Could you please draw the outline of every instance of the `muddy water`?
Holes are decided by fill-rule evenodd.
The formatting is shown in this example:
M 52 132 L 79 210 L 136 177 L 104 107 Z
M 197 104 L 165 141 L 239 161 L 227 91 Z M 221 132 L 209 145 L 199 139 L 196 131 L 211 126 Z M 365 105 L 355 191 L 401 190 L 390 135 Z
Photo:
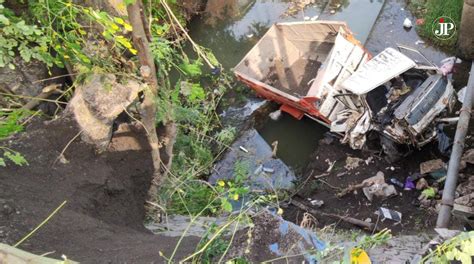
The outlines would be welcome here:
M 401 0 L 308 0 L 293 1 L 277 0 L 209 0 L 205 13 L 192 21 L 189 25 L 190 34 L 196 42 L 212 50 L 225 69 L 230 69 L 238 63 L 273 23 L 287 21 L 299 21 L 311 19 L 338 20 L 346 21 L 358 39 L 368 47 L 369 51 L 377 53 L 389 46 L 394 46 L 398 41 L 421 49 L 426 52 L 428 57 L 436 63 L 447 55 L 442 52 L 426 45 L 416 45 L 415 43 L 419 38 L 414 29 L 410 31 L 405 31 L 402 26 L 405 17 L 415 20 L 406 9 L 405 1 Z M 277 140 L 279 144 L 277 155 L 290 166 L 295 167 L 304 166 L 308 160 L 309 156 L 317 147 L 318 141 L 328 129 L 311 120 L 306 118 L 300 122 L 284 114 L 278 121 L 265 120 L 259 131 L 269 144 Z M 232 111 L 238 116 L 240 111 Z

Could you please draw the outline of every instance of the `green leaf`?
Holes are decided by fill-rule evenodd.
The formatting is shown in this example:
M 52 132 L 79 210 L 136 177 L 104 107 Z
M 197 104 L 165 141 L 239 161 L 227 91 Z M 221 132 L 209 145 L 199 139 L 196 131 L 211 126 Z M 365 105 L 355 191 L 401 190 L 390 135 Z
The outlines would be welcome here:
M 2 167 L 6 167 L 6 164 L 4 159 L 2 158 L 0 158 L 0 166 Z
M 0 14 L 0 23 L 1 23 L 7 26 L 10 25 L 10 20 L 2 14 Z
M 232 204 L 225 198 L 221 198 L 221 206 L 224 211 L 228 212 L 232 212 Z
M 4 153 L 4 157 L 8 159 L 14 163 L 15 164 L 19 166 L 28 165 L 28 163 L 24 156 L 18 152 L 14 152 L 6 151 Z

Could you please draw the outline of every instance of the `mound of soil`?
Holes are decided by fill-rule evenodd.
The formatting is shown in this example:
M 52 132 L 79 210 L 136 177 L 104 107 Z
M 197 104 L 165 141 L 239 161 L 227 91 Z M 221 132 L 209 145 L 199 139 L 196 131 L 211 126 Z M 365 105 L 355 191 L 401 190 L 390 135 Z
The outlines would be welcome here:
M 51 220 L 29 239 L 19 246 L 20 248 L 37 254 L 52 252 L 50 256 L 58 258 L 63 254 L 71 259 L 85 263 L 110 262 L 148 263 L 164 261 L 159 255 L 160 250 L 168 257 L 177 243 L 177 238 L 154 235 L 143 227 L 145 213 L 144 206 L 153 168 L 147 147 L 146 138 L 142 130 L 132 125 L 128 131 L 114 135 L 108 151 L 98 154 L 92 146 L 81 142 L 79 137 L 71 141 L 79 133 L 74 122 L 63 118 L 47 123 L 37 119 L 28 127 L 26 132 L 5 143 L 11 148 L 23 154 L 29 162 L 29 166 L 18 167 L 10 164 L 5 168 L 0 168 L 0 242 L 13 245 L 31 231 L 66 199 L 67 203 Z M 177 254 L 178 258 L 193 251 L 199 238 L 189 237 L 182 242 Z M 68 143 L 62 159 L 57 159 Z

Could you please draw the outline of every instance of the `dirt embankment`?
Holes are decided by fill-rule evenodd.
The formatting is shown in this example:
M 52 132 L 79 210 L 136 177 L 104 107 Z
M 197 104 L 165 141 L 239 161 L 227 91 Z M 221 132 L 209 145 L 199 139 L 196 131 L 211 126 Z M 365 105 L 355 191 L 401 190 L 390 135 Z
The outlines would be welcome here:
M 22 153 L 28 160 L 30 166 L 18 167 L 10 164 L 5 168 L 0 168 L 0 242 L 13 245 L 32 230 L 66 199 L 67 205 L 34 235 L 19 247 L 37 254 L 53 252 L 51 256 L 58 258 L 63 254 L 70 258 L 84 263 L 125 262 L 162 262 L 158 251 L 170 255 L 178 239 L 153 235 L 143 227 L 145 199 L 152 173 L 152 165 L 148 150 L 140 146 L 147 146 L 146 138 L 141 129 L 134 127 L 130 130 L 115 134 L 108 151 L 99 154 L 90 146 L 81 142 L 79 138 L 68 144 L 79 133 L 73 122 L 62 119 L 45 124 L 40 120 L 36 120 L 28 127 L 26 132 L 7 142 L 11 148 Z M 194 250 L 198 238 L 189 238 L 184 241 L 177 254 L 181 256 Z M 63 159 L 56 160 L 67 144 Z

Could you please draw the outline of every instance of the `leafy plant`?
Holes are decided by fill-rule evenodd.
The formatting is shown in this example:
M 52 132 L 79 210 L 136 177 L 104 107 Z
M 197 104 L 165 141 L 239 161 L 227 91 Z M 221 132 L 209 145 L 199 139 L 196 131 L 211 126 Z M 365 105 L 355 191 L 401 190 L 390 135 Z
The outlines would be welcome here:
M 42 30 L 35 25 L 29 25 L 22 19 L 14 15 L 12 11 L 3 6 L 4 0 L 0 0 L 0 67 L 8 66 L 11 69 L 15 69 L 14 58 L 19 55 L 25 62 L 29 62 L 33 59 L 46 63 L 48 66 L 52 66 L 53 62 L 53 58 L 48 51 L 48 47 L 50 40 L 44 33 Z
M 474 231 L 468 232 L 463 232 L 451 239 L 436 247 L 437 248 L 422 259 L 421 263 L 450 263 L 455 260 L 459 261 L 463 264 L 472 263 L 472 258 L 474 255 Z
M 20 153 L 9 148 L 3 147 L 0 146 L 0 150 L 4 151 L 3 152 L 3 157 L 0 157 L 0 167 L 6 167 L 7 165 L 6 161 L 8 160 L 12 162 L 16 165 L 19 166 L 28 165 L 28 163 L 24 156 Z
M 109 72 L 115 72 L 122 67 L 121 54 L 125 51 L 135 54 L 137 53 L 127 35 L 132 29 L 131 25 L 126 22 L 123 18 L 110 16 L 107 12 L 96 10 L 92 8 L 74 4 L 70 1 L 30 0 L 29 3 L 31 12 L 40 23 L 44 25 L 43 30 L 50 43 L 48 52 L 55 54 L 54 63 L 60 67 L 64 66 L 64 63 L 69 63 L 74 66 L 82 66 L 89 70 L 95 67 L 99 67 Z M 86 32 L 84 28 L 90 28 Z

